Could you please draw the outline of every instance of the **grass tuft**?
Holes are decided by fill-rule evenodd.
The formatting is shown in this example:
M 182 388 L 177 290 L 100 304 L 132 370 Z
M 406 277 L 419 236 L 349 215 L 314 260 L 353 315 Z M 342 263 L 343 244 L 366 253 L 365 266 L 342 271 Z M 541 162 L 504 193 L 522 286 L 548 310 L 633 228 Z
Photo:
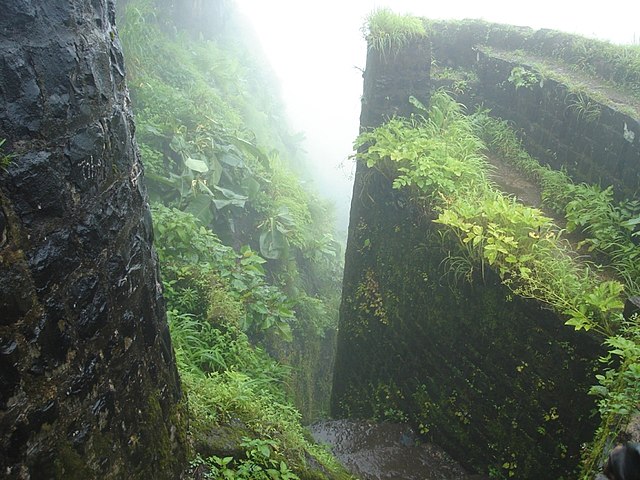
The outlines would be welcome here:
M 378 51 L 384 56 L 391 54 L 395 54 L 413 39 L 426 36 L 426 31 L 423 23 L 419 18 L 408 15 L 402 15 L 394 13 L 389 8 L 381 8 L 375 10 L 367 16 L 363 31 L 364 36 L 367 41 L 369 48 Z

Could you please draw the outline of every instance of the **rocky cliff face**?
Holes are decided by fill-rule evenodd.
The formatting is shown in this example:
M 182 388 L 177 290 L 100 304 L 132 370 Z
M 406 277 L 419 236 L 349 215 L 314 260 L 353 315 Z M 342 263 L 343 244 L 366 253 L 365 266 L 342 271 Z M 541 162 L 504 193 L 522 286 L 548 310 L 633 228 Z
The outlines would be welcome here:
M 175 478 L 185 458 L 184 423 L 180 388 L 166 320 L 152 240 L 152 227 L 140 162 L 133 137 L 134 129 L 125 81 L 123 61 L 116 30 L 114 1 L 11 0 L 4 3 L 0 24 L 0 96 L 4 107 L 0 112 L 0 139 L 7 139 L 1 155 L 11 154 L 8 166 L 0 171 L 0 452 L 0 471 L 8 478 Z

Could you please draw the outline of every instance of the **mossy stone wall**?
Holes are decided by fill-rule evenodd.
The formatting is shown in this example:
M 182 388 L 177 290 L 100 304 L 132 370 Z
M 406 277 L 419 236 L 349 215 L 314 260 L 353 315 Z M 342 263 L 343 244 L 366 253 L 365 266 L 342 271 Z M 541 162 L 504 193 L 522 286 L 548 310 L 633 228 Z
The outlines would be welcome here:
M 433 213 L 418 208 L 379 171 L 358 164 L 355 179 L 345 269 L 332 402 L 332 415 L 408 422 L 470 469 L 518 478 L 565 478 L 578 464 L 581 443 L 589 441 L 596 423 L 590 416 L 595 403 L 587 394 L 599 351 L 598 340 L 563 325 L 563 320 L 537 302 L 515 298 L 490 270 L 476 271 L 470 284 L 448 271 L 447 254 L 455 246 L 443 244 L 435 225 Z M 411 48 L 384 64 L 374 51 L 368 54 L 361 126 L 376 126 L 389 113 L 408 113 L 407 97 L 429 91 L 429 67 L 417 67 L 431 62 L 429 57 L 417 57 Z M 388 90 L 396 87 L 385 75 L 398 75 L 401 95 Z
M 633 83 L 640 73 L 629 70 L 625 76 L 623 66 L 615 62 L 615 47 L 605 43 L 547 30 L 534 31 L 530 29 L 476 22 L 433 24 L 431 37 L 435 60 L 438 65 L 475 72 L 479 80 L 471 88 L 472 103 L 467 106 L 471 109 L 478 105 L 491 110 L 491 114 L 513 122 L 518 130 L 526 148 L 531 155 L 557 169 L 563 168 L 578 182 L 596 183 L 603 187 L 612 186 L 618 198 L 636 198 L 640 189 L 640 125 L 638 115 L 631 112 L 635 109 L 615 106 L 625 96 L 640 104 L 624 86 L 614 84 L 613 81 Z M 568 85 L 560 78 L 539 76 L 540 81 L 528 86 L 519 86 L 508 80 L 514 68 L 523 68 L 530 72 L 535 70 L 535 59 L 547 57 L 563 77 L 574 80 L 574 85 Z M 513 52 L 529 61 L 509 58 Z M 613 102 L 604 101 L 605 96 L 612 96 Z M 593 73 L 585 76 L 585 69 Z M 586 85 L 585 78 L 592 79 Z M 590 90 L 599 94 L 589 94 Z M 587 61 L 593 62 L 585 67 Z
M 0 171 L 0 439 L 0 468 L 3 478 L 59 479 L 86 478 L 177 479 L 186 461 L 186 412 L 167 326 L 155 253 L 152 247 L 153 234 L 141 164 L 133 136 L 134 128 L 125 81 L 123 60 L 115 24 L 114 1 L 15 0 L 3 3 L 0 72 L 0 138 L 6 139 L 3 153 L 11 154 L 10 166 Z
M 633 198 L 640 189 L 640 124 L 635 118 L 591 99 L 592 105 L 599 104 L 597 118 L 590 118 L 578 109 L 576 97 L 566 85 L 552 79 L 544 79 L 541 87 L 539 83 L 529 88 L 516 88 L 506 80 L 513 68 L 522 67 L 519 63 L 493 57 L 489 54 L 479 52 L 476 68 L 479 78 L 478 97 L 493 114 L 513 122 L 521 129 L 521 136 L 529 153 L 533 156 L 557 169 L 563 168 L 578 182 L 596 183 L 603 187 L 612 186 L 619 197 Z

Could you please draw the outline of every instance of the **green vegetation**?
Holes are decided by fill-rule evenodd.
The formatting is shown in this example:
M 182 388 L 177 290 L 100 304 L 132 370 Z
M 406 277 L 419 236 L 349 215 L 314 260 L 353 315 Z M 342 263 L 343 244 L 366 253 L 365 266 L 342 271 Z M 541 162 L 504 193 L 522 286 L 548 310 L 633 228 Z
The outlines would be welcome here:
M 627 88 L 632 91 L 635 95 L 640 96 L 640 91 L 638 87 L 638 78 L 640 78 L 640 45 L 615 45 L 609 42 L 571 35 L 566 35 L 570 40 L 564 48 L 558 48 L 553 52 L 555 57 L 574 65 L 578 69 L 588 74 L 595 74 L 606 80 Z
M 573 110 L 578 118 L 579 119 L 583 119 L 588 122 L 593 122 L 599 120 L 602 110 L 600 104 L 590 98 L 588 94 L 582 91 L 578 91 L 574 92 L 571 92 L 566 100 L 569 109 Z
M 222 478 L 268 480 L 300 480 L 298 476 L 290 470 L 285 462 L 279 459 L 275 452 L 278 447 L 278 443 L 270 440 L 252 440 L 245 437 L 241 445 L 246 449 L 247 458 L 240 461 L 237 468 L 233 467 L 234 458 L 230 456 L 222 458 L 215 456 L 211 457 L 205 461 L 199 459 L 194 462 L 194 466 L 207 465 L 210 470 L 204 474 L 204 478 Z
M 455 95 L 464 95 L 469 89 L 471 85 L 478 82 L 478 76 L 473 70 L 453 69 L 449 67 L 442 68 L 438 66 L 436 61 L 432 59 L 431 72 L 431 79 L 449 84 L 449 90 Z
M 477 131 L 491 149 L 516 168 L 524 172 L 541 187 L 543 205 L 566 218 L 568 232 L 579 230 L 584 237 L 579 246 L 607 261 L 608 265 L 613 268 L 625 284 L 626 294 L 631 295 L 640 295 L 640 252 L 635 243 L 639 235 L 636 229 L 640 222 L 640 202 L 631 200 L 620 202 L 614 202 L 612 187 L 603 189 L 596 185 L 575 184 L 565 172 L 557 171 L 542 165 L 525 151 L 515 133 L 507 122 L 493 119 L 485 112 L 473 116 Z
M 219 25 L 218 32 L 190 33 L 181 27 L 190 13 L 172 11 L 177 7 L 150 0 L 131 0 L 124 8 L 120 25 L 140 150 L 152 203 L 155 237 L 174 348 L 189 407 L 189 434 L 195 448 L 192 475 L 208 478 L 297 479 L 297 478 L 349 478 L 326 451 L 310 442 L 302 426 L 301 409 L 307 422 L 319 416 L 327 408 L 331 371 L 319 377 L 319 352 L 331 342 L 336 328 L 341 266 L 340 246 L 334 239 L 331 206 L 303 187 L 295 170 L 304 171 L 304 159 L 299 156 L 300 135 L 292 135 L 281 115 L 283 109 L 267 70 L 256 53 L 239 39 L 244 27 L 235 21 L 233 12 L 217 12 L 221 17 L 200 24 Z
M 420 122 L 395 118 L 374 132 L 361 135 L 358 145 L 373 143 L 365 154 L 358 154 L 371 167 L 379 165 L 383 159 L 390 159 L 399 173 L 394 180 L 394 188 L 412 187 L 417 190 L 416 196 L 429 200 L 430 208 L 440 212 L 436 222 L 448 226 L 459 239 L 463 255 L 471 258 L 470 265 L 491 266 L 497 270 L 505 284 L 520 295 L 540 300 L 556 307 L 559 312 L 569 317 L 566 323 L 580 329 L 594 329 L 603 334 L 609 334 L 623 305 L 619 299 L 623 286 L 615 281 L 603 281 L 594 274 L 592 267 L 575 262 L 565 247 L 551 221 L 538 210 L 524 206 L 496 191 L 486 180 L 487 165 L 481 154 L 483 143 L 473 130 L 473 124 L 462 114 L 458 105 L 447 94 L 439 93 L 433 96 L 428 119 Z M 595 292 L 588 295 L 582 294 L 585 290 Z
M 540 301 L 550 306 L 577 330 L 590 330 L 601 337 L 610 354 L 601 360 L 607 365 L 591 392 L 600 398 L 598 405 L 602 423 L 591 446 L 586 450 L 583 474 L 585 478 L 595 469 L 605 442 L 620 432 L 637 409 L 640 393 L 637 365 L 640 349 L 637 324 L 622 319 L 622 293 L 637 288 L 613 279 L 604 279 L 598 266 L 577 258 L 561 234 L 561 230 L 539 210 L 522 205 L 498 192 L 487 180 L 488 165 L 483 157 L 484 143 L 476 132 L 487 136 L 488 126 L 494 126 L 491 147 L 516 148 L 510 143 L 506 130 L 488 120 L 486 112 L 467 117 L 450 97 L 438 91 L 432 98 L 428 115 L 406 119 L 395 118 L 375 130 L 363 133 L 355 145 L 360 148 L 357 158 L 391 179 L 395 188 L 408 189 L 414 202 L 425 212 L 436 213 L 444 241 L 458 245 L 447 260 L 452 275 L 470 280 L 474 269 L 482 272 L 487 268 L 495 269 L 504 284 L 515 294 Z M 619 248 L 619 235 L 624 235 L 628 247 L 638 212 L 628 205 L 612 207 L 610 194 L 594 194 L 594 187 L 572 185 L 563 173 L 553 172 L 544 177 L 549 187 L 544 195 L 547 202 L 564 203 L 569 223 L 591 235 L 584 244 L 604 252 L 614 245 Z M 621 277 L 631 280 L 637 277 L 635 264 L 622 263 L 623 254 L 612 254 L 613 262 Z M 622 227 L 617 223 L 623 210 L 628 216 Z M 509 472 L 517 475 L 517 469 L 509 464 Z M 427 113 L 416 100 L 413 104 Z M 567 179 L 564 190 L 558 187 Z M 603 222 L 609 222 L 609 228 L 604 228 Z
M 9 165 L 12 159 L 12 155 L 8 154 L 10 155 L 0 153 L 0 170 L 5 170 Z M 2 149 L 6 141 L 6 139 L 0 139 L 0 149 Z
M 557 59 L 542 57 L 540 53 L 533 53 L 521 50 L 507 52 L 484 46 L 480 49 L 489 55 L 515 62 L 520 62 L 527 67 L 519 66 L 514 68 L 516 75 L 512 72 L 507 80 L 517 88 L 526 84 L 527 88 L 532 89 L 537 83 L 542 89 L 545 79 L 552 79 L 561 83 L 567 88 L 568 92 L 565 101 L 568 109 L 576 113 L 576 115 L 590 122 L 597 120 L 600 116 L 602 105 L 606 105 L 617 111 L 635 117 L 640 114 L 637 103 L 640 99 L 640 95 L 626 84 L 616 84 L 610 80 L 599 78 L 594 74 L 583 71 L 574 66 L 569 65 L 569 69 Z M 623 95 L 632 101 L 628 103 L 621 102 L 619 98 L 615 100 L 608 94 L 608 90 L 614 90 Z M 520 72 L 526 72 L 527 79 L 519 77 Z
M 538 73 L 532 70 L 525 68 L 521 66 L 517 66 L 512 69 L 510 75 L 507 80 L 514 85 L 516 89 L 520 88 L 524 88 L 531 89 L 536 85 L 542 86 L 543 81 Z
M 472 46 L 476 45 L 491 48 L 504 53 L 506 49 L 511 50 L 510 55 L 517 54 L 522 58 L 526 56 L 529 60 L 526 64 L 541 63 L 543 58 L 547 64 L 551 61 L 570 67 L 574 72 L 597 78 L 628 93 L 636 98 L 640 98 L 640 47 L 636 45 L 615 45 L 605 41 L 549 30 L 535 32 L 529 28 L 509 26 L 476 20 L 448 21 L 429 20 L 426 24 L 429 35 L 437 41 L 454 43 L 456 39 L 465 38 Z M 514 53 L 512 49 L 515 44 L 520 50 Z
M 623 282 L 626 296 L 640 295 L 640 252 L 634 240 L 638 235 L 637 226 L 640 222 L 640 203 L 636 201 L 614 202 L 611 186 L 603 190 L 596 185 L 574 184 L 566 173 L 541 165 L 524 150 L 514 131 L 506 122 L 494 119 L 483 112 L 475 116 L 476 127 L 491 149 L 516 168 L 524 172 L 541 186 L 543 205 L 566 219 L 568 232 L 579 230 L 584 239 L 577 245 L 604 260 Z M 640 379 L 637 366 L 640 361 L 640 331 L 637 320 L 626 321 L 620 318 L 617 326 L 606 333 L 605 344 L 609 352 L 601 361 L 606 365 L 604 373 L 595 376 L 599 383 L 591 388 L 591 393 L 599 398 L 598 407 L 602 422 L 595 436 L 593 445 L 585 456 L 584 476 L 595 471 L 609 442 L 624 430 L 630 419 L 637 411 L 640 400 Z
M 426 36 L 426 31 L 422 22 L 419 18 L 413 16 L 397 14 L 386 8 L 382 8 L 374 11 L 368 15 L 363 31 L 364 36 L 370 49 L 380 52 L 383 56 L 391 54 L 394 55 L 403 47 L 413 40 L 420 37 Z
M 223 448 L 210 439 L 220 430 L 223 444 L 231 443 L 239 453 L 235 456 L 219 457 L 215 455 L 194 461 L 194 466 L 207 465 L 209 478 L 280 478 L 284 479 L 305 478 L 309 454 L 334 478 L 347 478 L 327 452 L 309 442 L 301 424 L 301 415 L 288 399 L 285 386 L 292 369 L 278 362 L 248 338 L 268 335 L 289 338 L 295 318 L 282 291 L 265 281 L 264 260 L 247 247 L 239 253 L 222 244 L 218 238 L 189 213 L 158 204 L 153 207 L 157 249 L 162 270 L 173 344 L 183 385 L 188 394 L 190 416 L 189 433 L 195 446 L 208 445 L 208 449 Z M 222 427 L 231 426 L 243 434 L 237 440 Z

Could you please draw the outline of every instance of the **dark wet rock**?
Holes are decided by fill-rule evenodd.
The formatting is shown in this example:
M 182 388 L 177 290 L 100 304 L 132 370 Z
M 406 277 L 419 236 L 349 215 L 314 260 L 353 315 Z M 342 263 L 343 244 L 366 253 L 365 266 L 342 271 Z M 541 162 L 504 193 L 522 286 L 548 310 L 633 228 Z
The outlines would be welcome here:
M 13 396 L 19 383 L 20 375 L 17 366 L 17 362 L 19 355 L 18 344 L 14 339 L 8 338 L 0 338 L 0 408 L 6 408 L 6 401 Z
M 23 268 L 14 265 L 4 267 L 0 276 L 0 313 L 0 326 L 12 323 L 14 319 L 27 313 L 33 306 L 34 301 L 33 296 L 33 287 L 27 278 L 25 278 L 25 272 Z
M 61 218 L 68 207 L 68 200 L 60 186 L 65 183 L 63 173 L 59 171 L 56 164 L 53 160 L 51 152 L 38 151 L 34 152 L 27 152 L 21 156 L 19 161 L 13 161 L 10 165 L 6 174 L 6 187 L 15 194 L 14 206 L 19 214 L 24 225 L 29 227 L 38 222 L 46 221 L 53 216 Z M 20 192 L 30 192 L 30 195 L 20 195 Z
M 0 452 L 0 471 L 4 478 L 139 478 L 174 479 L 184 466 L 186 448 L 184 403 L 167 328 L 152 237 L 151 221 L 124 78 L 123 58 L 115 28 L 115 6 L 112 0 L 60 2 L 56 0 L 9 0 L 2 5 L 0 50 L 0 138 L 6 139 L 3 152 L 13 155 L 9 167 L 0 171 Z
M 8 227 L 7 223 L 8 223 L 4 213 L 0 207 L 0 248 L 1 248 L 7 243 Z
M 626 319 L 630 319 L 634 315 L 640 314 L 640 296 L 634 296 L 627 299 L 625 303 L 623 314 Z
M 364 421 L 342 420 L 334 420 L 317 423 L 308 428 L 314 439 L 319 443 L 328 445 L 339 460 L 351 473 L 364 480 L 465 480 L 474 478 L 481 479 L 486 477 L 472 475 L 435 444 L 421 442 L 409 425 L 403 424 L 384 423 L 378 424 Z
M 220 457 L 233 456 L 236 458 L 242 458 L 245 454 L 245 449 L 241 446 L 245 438 L 252 438 L 255 434 L 245 425 L 237 421 L 232 421 L 228 424 L 223 424 L 201 433 L 194 439 L 195 443 L 194 445 L 195 451 L 205 458 L 215 455 Z

